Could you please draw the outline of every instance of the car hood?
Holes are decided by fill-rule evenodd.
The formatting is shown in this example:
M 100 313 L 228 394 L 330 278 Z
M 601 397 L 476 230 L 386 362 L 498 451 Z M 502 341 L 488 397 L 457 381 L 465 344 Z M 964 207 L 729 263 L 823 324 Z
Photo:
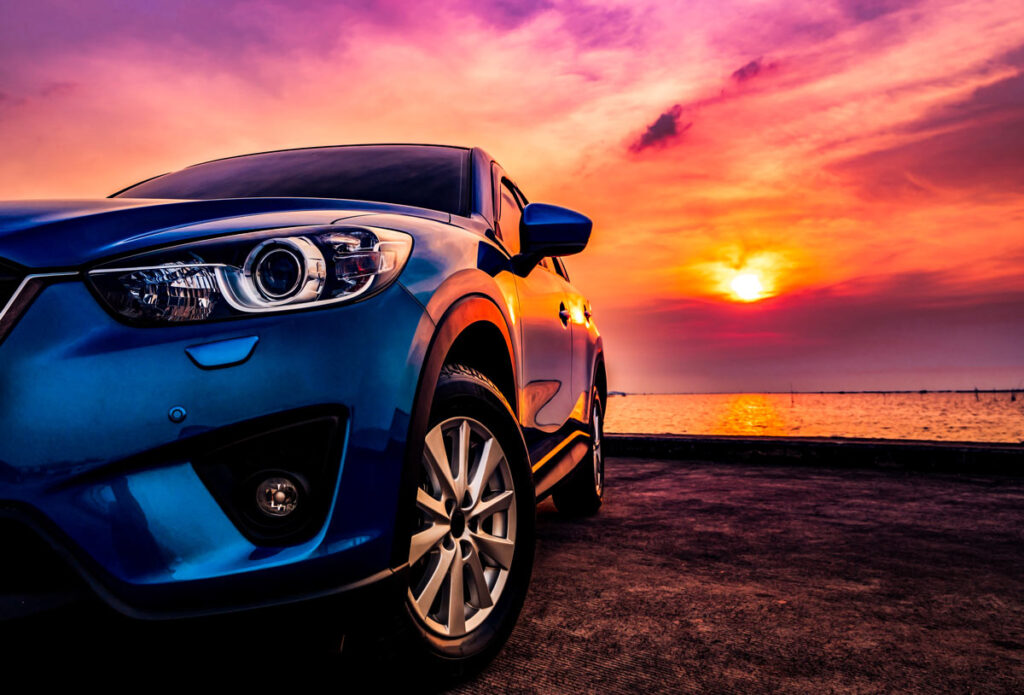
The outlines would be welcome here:
M 0 258 L 34 269 L 64 269 L 75 268 L 107 258 L 173 243 L 245 230 L 315 224 L 328 224 L 334 221 L 375 212 L 397 213 L 448 222 L 449 214 L 411 207 L 356 201 L 309 198 L 259 198 L 185 201 L 114 198 L 115 199 L 0 202 Z

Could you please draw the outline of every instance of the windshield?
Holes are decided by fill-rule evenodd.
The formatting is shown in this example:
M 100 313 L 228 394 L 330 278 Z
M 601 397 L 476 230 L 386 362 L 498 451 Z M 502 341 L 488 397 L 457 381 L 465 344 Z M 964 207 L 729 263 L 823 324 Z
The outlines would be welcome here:
M 313 148 L 248 155 L 203 163 L 140 183 L 118 193 L 113 197 L 176 199 L 203 199 L 265 197 L 305 197 L 349 199 L 415 206 L 456 214 L 465 214 L 468 198 L 467 192 L 470 150 L 439 146 L 373 145 Z

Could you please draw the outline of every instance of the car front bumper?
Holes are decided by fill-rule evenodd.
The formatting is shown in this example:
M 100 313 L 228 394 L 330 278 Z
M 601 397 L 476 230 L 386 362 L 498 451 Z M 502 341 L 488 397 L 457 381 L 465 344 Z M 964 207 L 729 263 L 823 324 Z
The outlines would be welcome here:
M 208 324 L 141 328 L 122 324 L 101 308 L 82 281 L 72 278 L 45 286 L 0 345 L 0 514 L 30 528 L 62 553 L 111 605 L 130 615 L 157 616 L 218 612 L 322 595 L 392 577 L 396 510 L 406 441 L 419 373 L 433 327 L 421 306 L 398 283 L 367 301 L 327 309 Z M 308 412 L 337 414 L 340 445 L 324 479 L 324 521 L 296 543 L 263 544 L 251 535 L 198 469 L 197 457 L 218 455 L 210 442 L 227 443 L 249 424 L 270 429 Z M 200 366 L 185 350 L 251 336 L 259 340 L 243 362 L 220 367 Z

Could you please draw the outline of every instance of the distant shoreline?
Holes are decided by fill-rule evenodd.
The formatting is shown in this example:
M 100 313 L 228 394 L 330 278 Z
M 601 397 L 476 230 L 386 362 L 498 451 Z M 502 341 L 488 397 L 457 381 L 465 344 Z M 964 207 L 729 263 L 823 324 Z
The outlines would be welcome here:
M 963 474 L 992 474 L 1020 476 L 1024 473 L 1021 463 L 1024 452 L 1024 443 L 1000 442 L 938 441 L 849 437 L 763 436 L 705 434 L 657 434 L 609 433 L 604 440 L 608 456 L 669 460 L 763 465 L 812 466 L 820 468 L 872 468 L 888 470 L 898 469 Z
M 918 394 L 943 393 L 974 394 L 1005 394 L 1024 393 L 1024 386 L 1015 388 L 983 389 L 919 389 L 897 390 L 831 390 L 809 391 L 741 391 L 693 392 L 634 392 L 610 391 L 608 396 L 650 396 L 673 395 L 693 395 L 697 396 L 716 395 L 740 395 L 751 394 L 774 395 L 847 395 L 870 394 L 882 395 L 893 394 Z

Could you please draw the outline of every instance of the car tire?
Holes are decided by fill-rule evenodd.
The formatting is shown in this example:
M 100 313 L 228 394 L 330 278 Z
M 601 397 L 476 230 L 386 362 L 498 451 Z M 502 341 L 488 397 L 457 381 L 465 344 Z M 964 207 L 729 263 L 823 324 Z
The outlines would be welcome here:
M 523 437 L 513 411 L 497 387 L 483 373 L 462 365 L 445 365 L 440 375 L 431 408 L 418 482 L 416 525 L 408 535 L 410 558 L 408 590 L 387 634 L 377 644 L 386 643 L 390 654 L 383 680 L 413 683 L 432 691 L 473 675 L 495 657 L 509 637 L 521 611 L 532 575 L 535 537 L 535 494 Z M 438 469 L 440 454 L 447 455 L 451 480 L 445 481 Z M 493 468 L 490 477 L 479 476 L 487 456 L 495 456 L 495 446 L 500 447 L 500 457 L 486 459 Z M 461 578 L 462 611 L 451 598 L 460 592 L 451 590 Z M 455 506 L 450 484 L 464 492 L 461 504 Z M 467 441 L 467 457 L 458 456 Z
M 600 508 L 603 502 L 605 486 L 605 466 L 602 443 L 603 435 L 604 407 L 597 390 L 594 387 L 591 398 L 591 409 L 590 426 L 591 444 L 587 455 L 571 474 L 553 491 L 552 495 L 555 505 L 559 512 L 567 516 L 587 516 L 595 514 Z

